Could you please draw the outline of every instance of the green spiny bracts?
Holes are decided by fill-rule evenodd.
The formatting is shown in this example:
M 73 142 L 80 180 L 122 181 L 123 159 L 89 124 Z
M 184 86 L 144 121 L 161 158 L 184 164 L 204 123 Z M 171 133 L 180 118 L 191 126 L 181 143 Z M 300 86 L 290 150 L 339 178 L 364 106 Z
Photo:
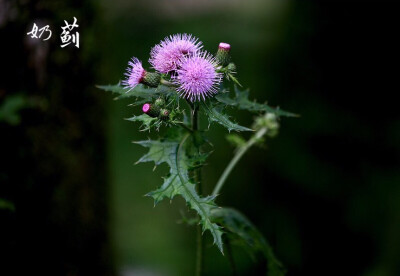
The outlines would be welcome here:
M 216 59 L 219 64 L 223 66 L 227 66 L 229 64 L 230 58 L 230 53 L 229 55 L 230 49 L 230 44 L 225 43 L 221 42 L 219 45 L 218 50 L 216 54 Z
M 166 109 L 160 109 L 160 111 L 159 118 L 164 121 L 168 121 L 170 118 L 170 112 Z
M 142 108 L 142 111 L 151 117 L 153 117 L 154 118 L 159 116 L 160 115 L 160 111 L 159 107 L 153 104 L 145 103 Z
M 151 72 L 145 72 L 143 78 L 141 82 L 146 85 L 156 88 L 160 84 L 161 76 L 159 73 Z
M 165 100 L 163 98 L 159 98 L 157 99 L 156 99 L 154 103 L 156 106 L 161 108 L 162 107 L 165 105 Z

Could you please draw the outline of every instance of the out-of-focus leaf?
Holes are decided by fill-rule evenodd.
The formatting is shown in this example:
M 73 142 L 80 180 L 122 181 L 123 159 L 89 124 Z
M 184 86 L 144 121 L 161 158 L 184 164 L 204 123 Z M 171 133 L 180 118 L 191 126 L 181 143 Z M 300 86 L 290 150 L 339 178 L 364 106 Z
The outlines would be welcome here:
M 152 161 L 157 165 L 163 163 L 167 163 L 170 168 L 169 174 L 160 188 L 147 194 L 149 196 L 153 197 L 156 204 L 165 198 L 169 198 L 171 199 L 176 195 L 180 195 L 186 200 L 187 204 L 199 214 L 201 223 L 204 231 L 209 230 L 213 236 L 214 242 L 217 245 L 221 252 L 223 252 L 222 239 L 221 237 L 223 233 L 220 226 L 210 220 L 211 211 L 217 207 L 214 202 L 214 196 L 200 197 L 195 190 L 195 183 L 192 182 L 189 176 L 189 164 L 193 163 L 187 155 L 186 155 L 184 147 L 182 146 L 183 142 L 179 143 L 174 141 L 156 141 L 148 140 L 146 141 L 135 142 L 142 146 L 149 148 L 149 152 L 139 159 L 138 163 Z
M 242 137 L 236 134 L 230 134 L 226 136 L 226 139 L 235 147 L 239 148 L 245 145 L 246 144 L 246 140 Z
M 228 237 L 233 243 L 239 241 L 238 244 L 242 245 L 251 253 L 257 254 L 260 253 L 266 259 L 268 267 L 268 276 L 283 276 L 286 272 L 283 266 L 275 256 L 271 247 L 263 236 L 251 222 L 242 214 L 236 210 L 231 208 L 218 208 L 211 211 L 213 221 L 223 226 Z
M 7 200 L 0 198 L 0 209 L 7 209 L 11 211 L 15 211 L 15 207 L 13 203 Z
M 228 129 L 228 131 L 234 130 L 235 131 L 251 131 L 253 130 L 239 125 L 229 120 L 229 119 L 228 115 L 224 114 L 222 111 L 222 106 L 218 105 L 214 105 L 211 101 L 208 102 L 201 102 L 200 104 L 203 108 L 203 109 L 209 120 L 209 122 L 216 122 Z
M 238 107 L 239 109 L 246 110 L 253 112 L 268 112 L 276 114 L 278 116 L 294 117 L 298 117 L 298 115 L 287 111 L 282 110 L 279 108 L 274 108 L 265 103 L 265 104 L 258 103 L 254 101 L 250 101 L 248 97 L 249 97 L 249 89 L 244 90 L 240 90 L 236 85 L 234 89 L 235 93 L 235 97 L 231 98 L 228 93 L 223 93 L 219 94 L 215 97 L 218 101 L 227 105 L 234 106 Z
M 20 123 L 21 119 L 19 113 L 20 110 L 28 106 L 29 104 L 26 97 L 22 95 L 13 95 L 5 98 L 4 102 L 0 105 L 0 121 L 4 121 L 10 124 L 11 125 L 17 125 Z

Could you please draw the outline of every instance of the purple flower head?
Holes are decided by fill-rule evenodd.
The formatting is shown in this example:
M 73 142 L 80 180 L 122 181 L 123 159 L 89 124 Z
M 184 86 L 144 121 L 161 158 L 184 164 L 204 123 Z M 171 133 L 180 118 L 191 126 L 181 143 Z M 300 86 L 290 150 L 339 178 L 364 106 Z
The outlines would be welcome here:
M 178 85 L 177 91 L 185 98 L 193 102 L 203 100 L 217 93 L 218 89 L 216 88 L 222 79 L 222 74 L 216 72 L 216 68 L 217 64 L 215 58 L 207 52 L 201 52 L 189 57 L 185 57 L 180 64 L 177 70 L 177 74 L 174 78 L 174 83 Z
M 178 65 L 183 57 L 192 55 L 198 52 L 202 47 L 202 43 L 198 39 L 191 35 L 185 34 L 177 34 L 167 37 L 162 41 L 151 49 L 150 57 L 149 62 L 153 67 L 155 69 L 161 73 L 167 73 L 176 70 Z
M 133 88 L 140 83 L 143 79 L 146 73 L 145 69 L 143 68 L 142 63 L 141 61 L 134 57 L 130 60 L 128 64 L 129 66 L 126 70 L 125 76 L 127 76 L 127 78 L 126 79 L 122 81 L 122 86 L 123 85 L 127 88 Z

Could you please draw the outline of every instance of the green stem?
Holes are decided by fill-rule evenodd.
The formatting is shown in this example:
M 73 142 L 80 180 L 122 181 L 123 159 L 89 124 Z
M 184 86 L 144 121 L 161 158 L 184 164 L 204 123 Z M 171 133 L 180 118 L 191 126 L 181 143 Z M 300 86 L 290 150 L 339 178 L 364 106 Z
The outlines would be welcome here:
M 197 241 L 196 264 L 196 275 L 199 276 L 203 275 L 204 257 L 204 251 L 203 253 L 204 244 L 202 236 L 202 229 L 201 224 L 197 224 Z M 198 106 L 190 104 L 191 108 L 191 113 L 192 133 L 193 137 L 194 145 L 198 154 L 200 150 L 195 137 L 196 133 L 198 130 L 199 121 L 198 114 Z M 201 178 L 201 167 L 200 169 L 195 170 L 193 175 L 195 183 L 196 182 L 199 195 L 201 195 L 202 191 Z
M 217 183 L 212 193 L 212 195 L 218 195 L 220 191 L 226 180 L 233 169 L 238 162 L 247 150 L 252 146 L 263 136 L 264 136 L 267 131 L 267 127 L 263 127 L 257 131 L 246 143 L 246 144 L 240 147 L 235 154 L 233 158 L 225 169 L 223 173 Z
M 193 132 L 193 130 L 187 126 L 187 125 L 182 122 L 180 122 L 176 124 L 178 125 L 191 133 Z

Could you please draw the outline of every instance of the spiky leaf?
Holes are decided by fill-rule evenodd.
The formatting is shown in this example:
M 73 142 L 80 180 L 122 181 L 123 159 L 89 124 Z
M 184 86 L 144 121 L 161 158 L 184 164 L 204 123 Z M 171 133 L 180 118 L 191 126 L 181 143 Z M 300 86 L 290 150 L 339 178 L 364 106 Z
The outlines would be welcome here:
M 220 208 L 212 210 L 212 217 L 213 221 L 218 223 L 223 226 L 226 231 L 228 237 L 231 241 L 243 246 L 252 254 L 256 254 L 261 253 L 264 258 L 266 259 L 268 267 L 268 276 L 283 276 L 286 272 L 280 261 L 276 258 L 271 247 L 263 236 L 253 224 L 242 214 L 236 210 L 231 208 Z
M 162 85 L 156 88 L 149 87 L 142 84 L 138 84 L 135 88 L 131 89 L 124 87 L 119 83 L 115 85 L 97 85 L 96 87 L 103 90 L 117 94 L 119 95 L 113 99 L 117 100 L 134 97 L 139 98 L 146 100 L 150 100 L 156 97 L 161 94 L 170 95 L 175 94 L 171 88 L 166 86 Z
M 214 197 L 200 197 L 195 190 L 195 185 L 191 180 L 189 176 L 189 164 L 192 163 L 187 156 L 183 147 L 183 142 L 179 143 L 174 141 L 156 141 L 149 140 L 145 141 L 140 141 L 136 143 L 148 148 L 149 148 L 149 152 L 142 157 L 137 163 L 153 161 L 156 165 L 163 163 L 167 163 L 170 168 L 169 174 L 160 188 L 146 195 L 153 197 L 156 204 L 165 198 L 172 198 L 177 195 L 181 196 L 186 200 L 187 204 L 199 214 L 203 230 L 209 230 L 214 238 L 214 243 L 217 245 L 221 252 L 223 252 L 222 241 L 221 237 L 223 232 L 218 225 L 210 221 L 211 210 L 216 209 L 217 207 L 214 202 Z
M 216 98 L 218 101 L 227 105 L 235 106 L 243 110 L 247 110 L 253 112 L 270 112 L 276 114 L 277 116 L 298 117 L 298 115 L 293 113 L 282 110 L 279 108 L 274 108 L 265 103 L 264 104 L 258 103 L 255 101 L 249 101 L 249 89 L 244 90 L 240 90 L 236 85 L 235 88 L 235 95 L 232 99 L 229 95 L 229 93 L 222 93 L 217 95 Z
M 130 118 L 128 118 L 125 120 L 136 122 L 140 122 L 142 123 L 141 128 L 144 131 L 150 130 L 153 127 L 159 127 L 161 124 L 161 122 L 156 118 L 151 117 L 146 114 L 142 114 L 138 116 L 136 116 L 136 115 Z
M 222 111 L 222 106 L 213 104 L 212 102 L 202 102 L 200 103 L 210 122 L 216 122 L 228 129 L 228 131 L 234 130 L 235 131 L 251 131 L 253 130 L 239 125 L 229 120 L 229 119 L 228 115 L 224 114 Z

